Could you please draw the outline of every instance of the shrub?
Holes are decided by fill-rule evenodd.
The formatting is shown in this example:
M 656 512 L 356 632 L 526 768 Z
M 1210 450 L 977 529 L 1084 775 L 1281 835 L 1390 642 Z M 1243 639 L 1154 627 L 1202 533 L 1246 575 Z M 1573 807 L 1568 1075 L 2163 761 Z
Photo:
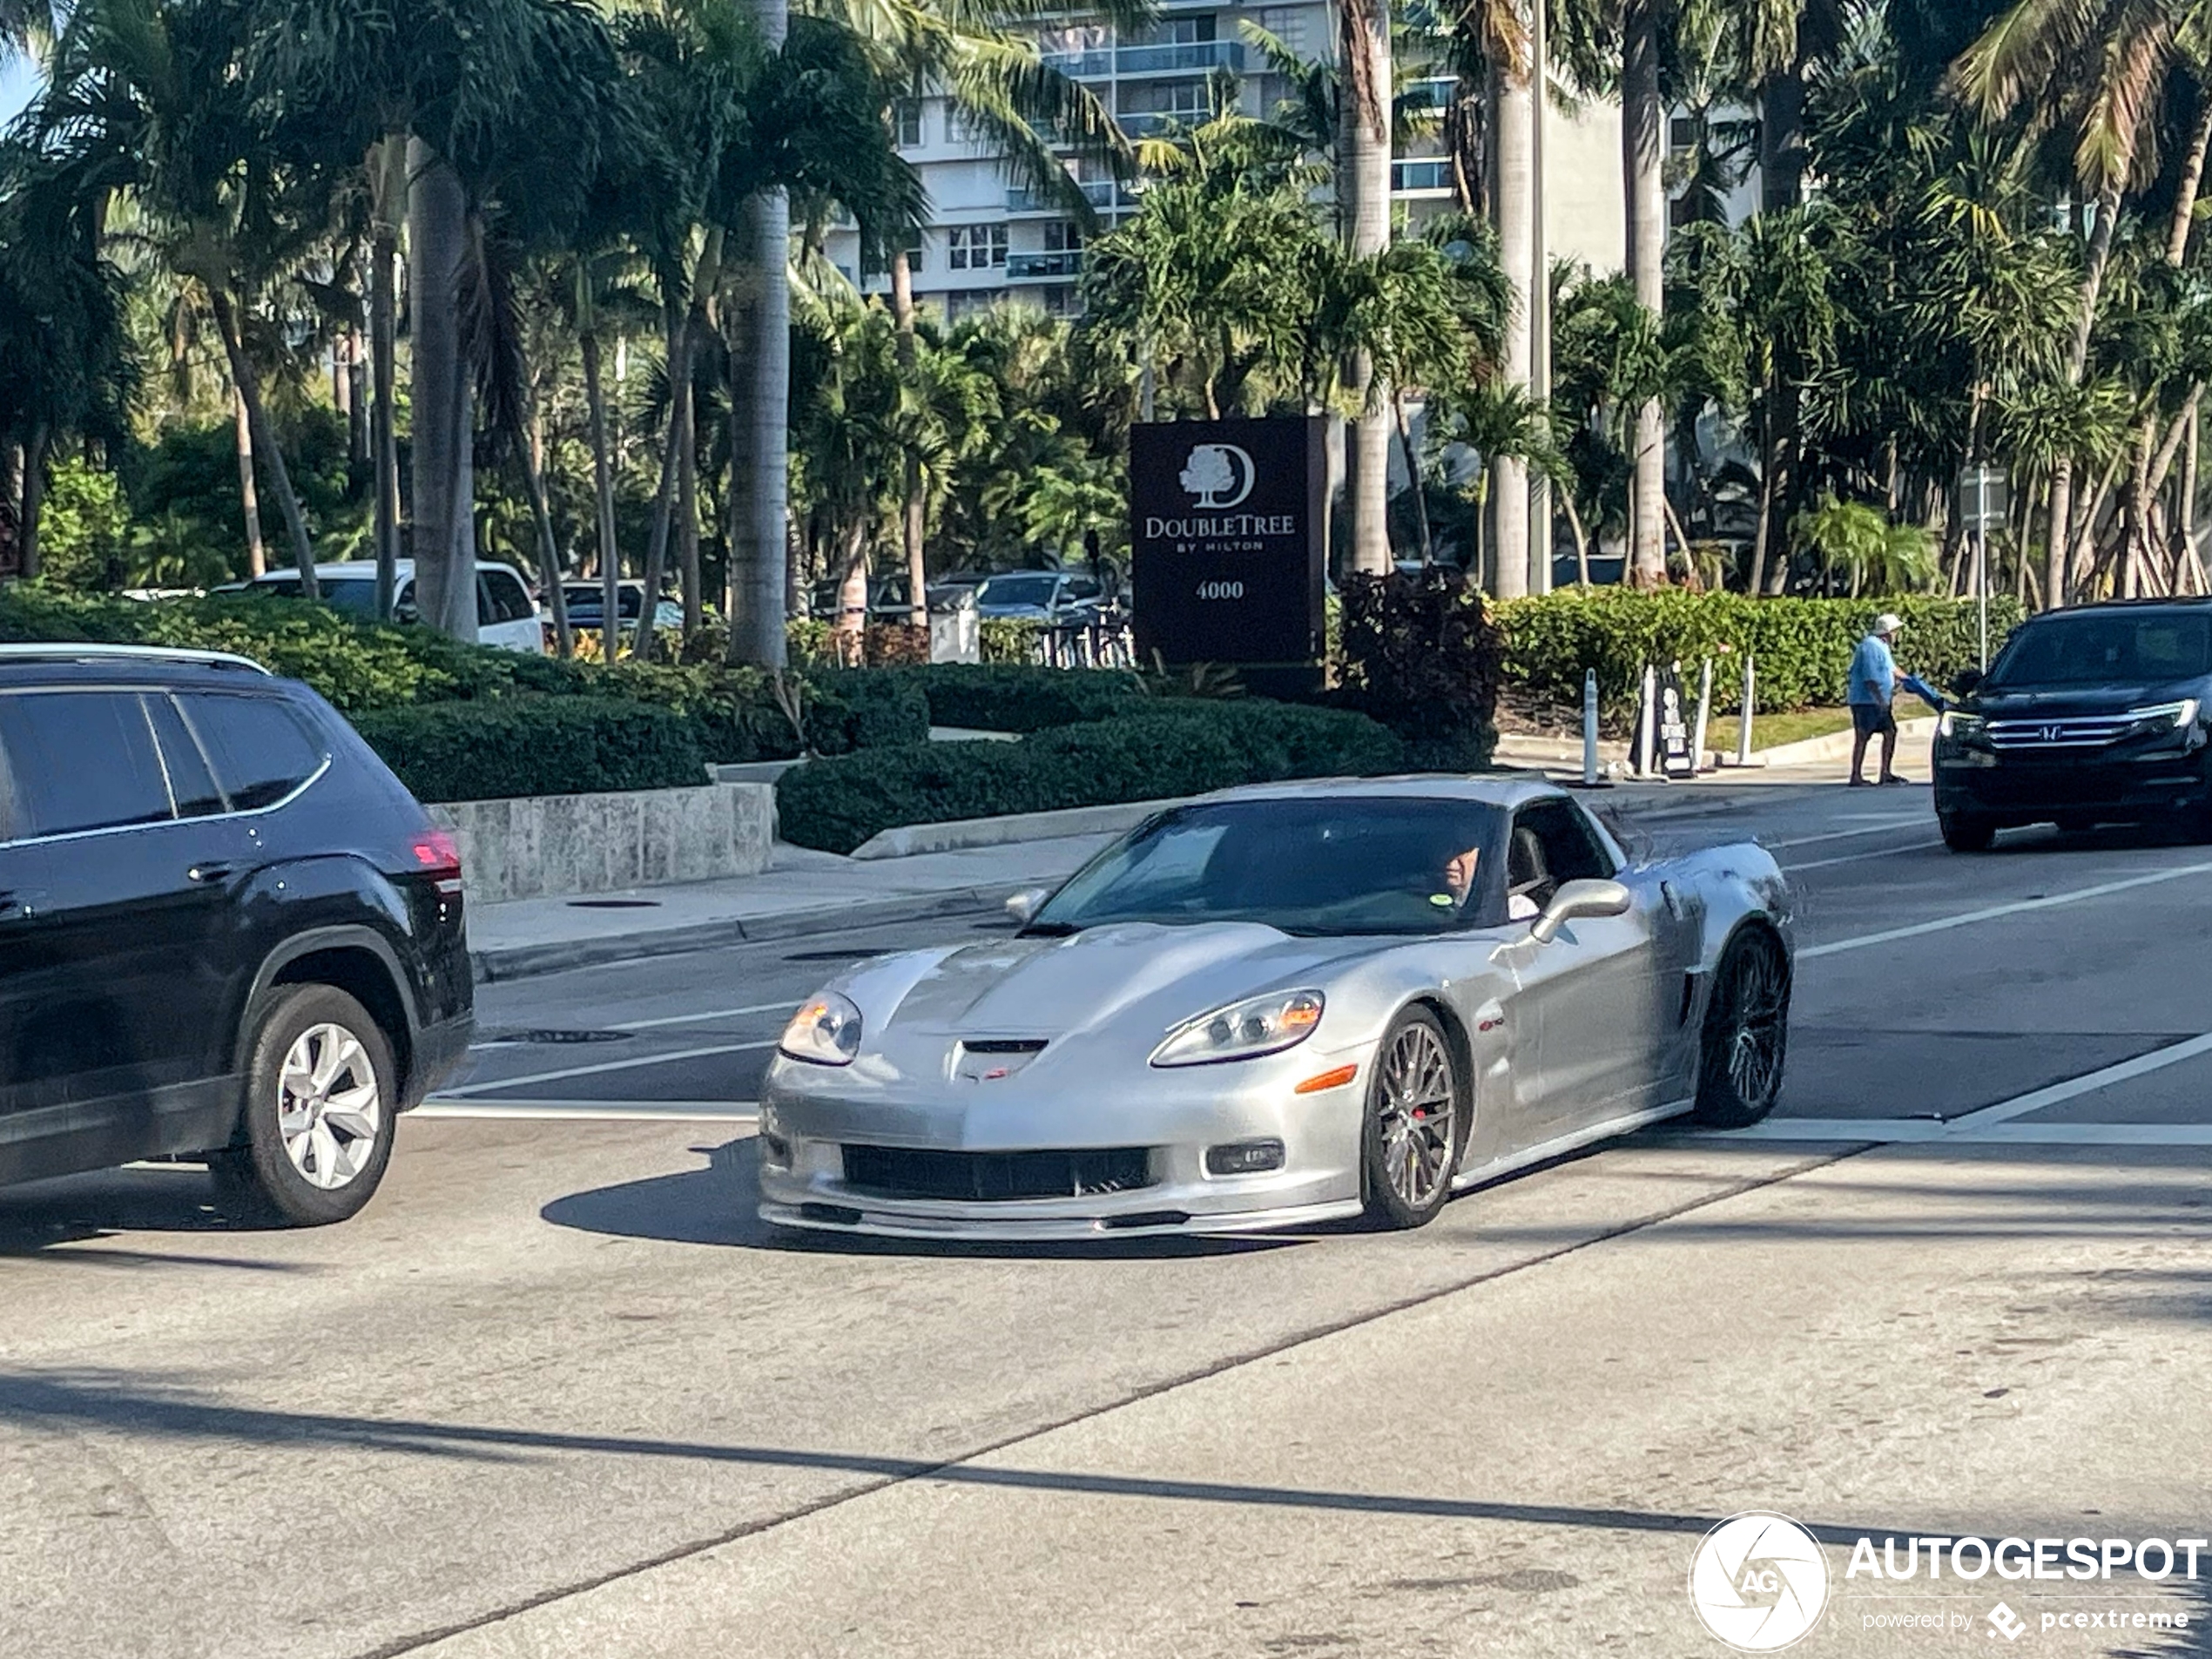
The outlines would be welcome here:
M 1194 794 L 1239 784 L 1300 777 L 1385 773 L 1402 765 L 1403 747 L 1387 730 L 1356 713 L 1256 701 L 1158 705 L 1122 718 L 1076 725 L 1026 738 L 1018 744 L 944 743 L 867 750 L 846 758 L 813 761 L 786 772 L 777 786 L 781 833 L 797 844 L 844 854 L 883 830 L 906 825 Z
M 1024 664 L 941 664 L 896 670 L 888 677 L 916 688 L 926 698 L 931 724 L 1001 732 L 1029 732 L 1112 718 L 1148 706 L 1146 689 L 1133 674 L 1116 671 L 1060 670 Z
M 1342 687 L 1334 700 L 1388 725 L 1406 745 L 1410 764 L 1423 770 L 1474 770 L 1487 765 L 1495 741 L 1494 715 L 1503 651 L 1499 631 L 1487 616 L 1482 594 L 1463 575 L 1440 566 L 1414 572 L 1347 576 L 1341 588 Z
M 1036 622 L 1015 618 L 984 618 L 979 624 L 979 652 L 983 664 L 1026 664 L 1034 662 L 1042 626 Z
M 1838 600 L 1751 597 L 1737 594 L 1605 590 L 1568 591 L 1502 603 L 1495 608 L 1505 641 L 1505 678 L 1539 698 L 1579 706 L 1585 669 L 1597 670 L 1602 707 L 1615 729 L 1631 717 L 1643 665 L 1681 662 L 1689 674 L 1706 656 L 1716 658 L 1716 705 L 1734 707 L 1744 650 L 1755 654 L 1757 711 L 1769 713 L 1841 701 L 1851 655 L 1876 614 L 1892 610 L 1905 621 L 1897 655 L 1901 667 L 1939 684 L 1978 661 L 1978 613 L 1973 603 L 1942 597 Z M 1990 604 L 1992 652 L 2022 617 L 2018 603 L 2007 596 Z
M 637 790 L 702 785 L 707 778 L 694 724 L 676 712 L 633 701 L 610 698 L 539 697 L 437 704 L 371 712 L 354 718 L 359 732 L 420 799 L 446 801 Z

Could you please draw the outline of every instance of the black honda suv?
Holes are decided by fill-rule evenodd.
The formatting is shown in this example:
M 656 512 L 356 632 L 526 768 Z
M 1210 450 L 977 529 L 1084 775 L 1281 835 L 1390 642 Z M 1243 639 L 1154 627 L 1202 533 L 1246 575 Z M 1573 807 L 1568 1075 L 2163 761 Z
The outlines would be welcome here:
M 168 1157 L 206 1160 L 225 1209 L 308 1225 L 354 1214 L 377 1188 L 391 1154 L 395 1118 L 451 1073 L 467 1049 L 474 1007 L 455 846 L 337 712 L 312 691 L 239 658 L 97 646 L 0 646 L 0 1183 Z
M 1985 677 L 1970 671 L 1954 684 L 1962 705 L 1942 718 L 1934 747 L 1934 796 L 1944 840 L 1956 852 L 1986 851 L 1997 828 L 2045 821 L 2074 830 L 2100 823 L 2175 819 L 2197 836 L 2212 833 L 2212 599 L 2122 601 L 2062 610 L 2033 618 L 2015 630 Z

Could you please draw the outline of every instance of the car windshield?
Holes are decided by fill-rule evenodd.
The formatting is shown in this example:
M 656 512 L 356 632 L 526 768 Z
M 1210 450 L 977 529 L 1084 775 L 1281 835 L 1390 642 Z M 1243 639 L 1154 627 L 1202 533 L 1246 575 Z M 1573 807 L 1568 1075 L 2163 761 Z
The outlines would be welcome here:
M 1483 878 L 1502 842 L 1503 814 L 1498 808 L 1470 799 L 1331 797 L 1229 802 L 1180 808 L 1153 819 L 1096 858 L 1043 907 L 1028 927 L 1031 934 L 1065 934 L 1109 922 L 1198 923 L 1231 921 L 1256 921 L 1300 935 L 1429 934 L 1469 925 L 1476 919 L 1487 883 Z
M 2020 628 L 1990 670 L 1987 685 L 1998 690 L 2050 685 L 2161 682 L 2202 677 L 2212 672 L 2212 615 L 2168 611 L 2109 612 L 2050 617 Z
M 979 604 L 1046 606 L 1051 603 L 1058 579 L 1055 576 L 1049 574 L 1018 574 L 995 577 L 983 583 L 976 591 Z
M 374 573 L 362 577 L 336 577 L 325 572 L 319 577 L 319 591 L 321 601 L 342 614 L 361 620 L 374 620 L 376 590 Z M 297 598 L 304 596 L 300 579 L 295 576 L 256 583 L 258 589 L 279 597 Z

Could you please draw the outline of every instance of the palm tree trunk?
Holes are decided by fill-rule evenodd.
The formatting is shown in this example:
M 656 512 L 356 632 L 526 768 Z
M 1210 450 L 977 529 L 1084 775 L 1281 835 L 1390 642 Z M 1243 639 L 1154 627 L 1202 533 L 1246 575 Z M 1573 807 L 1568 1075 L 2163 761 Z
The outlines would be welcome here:
M 535 432 L 531 442 L 523 447 L 523 464 L 537 536 L 542 584 L 547 595 L 555 628 L 556 653 L 563 660 L 574 656 L 574 636 L 569 619 L 558 550 L 545 488 L 542 449 Z
M 651 661 L 657 649 L 655 622 L 678 491 L 684 434 L 688 424 L 691 389 L 691 308 L 688 304 L 671 310 L 666 360 L 671 396 L 654 514 L 642 573 L 644 589 L 640 602 L 640 615 L 631 651 L 638 661 Z
M 1571 489 L 1561 489 L 1557 496 L 1567 516 L 1575 544 L 1578 587 L 1587 590 L 1590 586 L 1588 540 L 1588 533 Z
M 255 479 L 251 427 L 244 396 L 233 387 L 235 448 L 238 462 L 250 578 L 257 578 L 265 574 L 267 567 Z
M 474 547 L 470 377 L 462 361 L 458 309 L 459 278 L 469 240 L 466 194 L 455 169 L 420 138 L 409 138 L 407 159 L 410 175 L 409 230 L 413 361 L 413 546 L 417 608 L 424 624 L 464 643 L 475 643 L 478 625 L 474 560 L 460 563 L 462 550 Z
M 253 449 L 260 462 L 266 465 L 286 526 L 304 597 L 319 598 L 313 547 L 300 506 L 292 484 L 282 451 L 266 417 L 256 372 L 245 351 L 238 318 L 229 294 L 219 287 L 210 289 L 212 307 L 225 348 L 235 388 L 246 408 Z
M 1797 205 L 1801 197 L 1804 164 L 1804 53 L 1801 45 L 1789 67 L 1769 77 L 1759 87 L 1761 205 L 1765 212 L 1780 212 Z
M 401 229 L 407 214 L 407 146 L 403 133 L 388 133 L 368 156 L 373 216 L 370 281 L 370 345 L 373 376 L 373 403 L 370 412 L 370 441 L 376 485 L 374 540 L 376 565 L 376 617 L 389 621 L 396 597 L 396 569 L 401 549 L 401 507 L 395 428 L 396 265 Z
M 1666 230 L 1658 0 L 1629 0 L 1623 18 L 1622 131 L 1627 261 L 1638 302 L 1656 319 L 1664 309 L 1663 250 Z M 1649 588 L 1666 583 L 1664 546 L 1665 428 L 1662 405 L 1654 397 L 1637 409 L 1634 427 L 1629 574 L 1633 585 Z
M 2187 255 L 2196 202 L 2202 185 L 2209 148 L 2212 150 L 2212 91 L 2200 91 L 2202 105 L 2182 167 L 2169 228 L 2166 262 L 2177 267 L 2183 264 Z
M 1754 598 L 1764 595 L 1766 590 L 1770 541 L 1775 516 L 1779 458 L 1773 435 L 1774 413 L 1770 387 L 1761 421 L 1763 461 L 1758 511 L 1746 592 Z
M 1496 170 L 1494 206 L 1501 266 L 1511 289 L 1502 341 L 1501 374 L 1507 393 L 1527 395 L 1533 374 L 1532 314 L 1536 274 L 1534 268 L 1534 83 L 1531 65 L 1501 62 L 1494 71 L 1495 119 L 1491 135 Z M 1492 543 L 1495 550 L 1495 595 L 1501 599 L 1521 597 L 1532 590 L 1529 493 L 1526 458 L 1516 454 L 1490 456 Z
M 1433 563 L 1433 537 L 1420 458 L 1411 439 L 1403 391 L 1393 391 L 1393 405 L 1397 433 L 1406 469 L 1415 510 L 1420 557 L 1424 567 Z
M 2080 383 L 2120 204 L 2119 186 L 2113 184 L 2100 192 L 2080 291 L 2074 337 L 2066 363 L 2067 385 L 2076 388 Z M 2065 604 L 2069 596 L 2068 569 L 2069 533 L 2074 501 L 2072 451 L 2063 449 L 2054 458 L 2047 561 L 2046 598 L 2052 609 Z
M 679 442 L 679 467 L 677 511 L 677 529 L 679 577 L 682 587 L 683 632 L 686 643 L 697 636 L 704 623 L 699 536 L 697 468 L 697 415 L 695 388 L 682 401 L 683 427 Z
M 1389 0 L 1344 0 L 1339 9 L 1345 85 L 1339 102 L 1339 181 L 1349 251 L 1357 258 L 1373 258 L 1387 246 L 1390 231 L 1392 76 Z M 1352 366 L 1352 389 L 1365 411 L 1352 421 L 1346 447 L 1347 490 L 1352 519 L 1351 566 L 1356 570 L 1386 574 L 1393 566 L 1386 515 L 1388 455 L 1393 427 L 1385 392 L 1378 397 L 1372 362 L 1362 353 Z
M 926 561 L 926 501 L 919 458 L 910 455 L 906 459 L 902 520 L 902 541 L 908 585 L 911 625 L 925 630 L 928 624 Z M 910 260 L 903 246 L 894 252 L 891 260 L 891 282 L 899 364 L 903 375 L 913 376 L 918 354 Z
M 742 476 L 733 479 L 732 494 L 744 506 L 732 550 L 734 612 L 730 632 L 731 660 L 774 670 L 786 663 L 785 611 L 787 551 L 788 417 L 790 354 L 789 204 L 784 191 L 761 192 L 748 204 L 749 256 L 756 290 L 747 314 L 751 375 L 746 443 L 732 458 Z M 788 11 L 784 0 L 756 0 L 756 15 L 770 44 L 780 47 Z
M 601 361 L 602 347 L 595 323 L 582 334 L 581 346 L 594 467 L 596 522 L 603 600 L 601 637 L 602 660 L 611 664 L 617 657 L 619 640 L 620 555 L 617 542 L 613 476 Z
M 40 530 L 46 486 L 45 464 L 51 437 L 48 428 L 43 422 L 34 427 L 24 447 L 21 504 L 17 526 L 18 571 L 25 581 L 36 579 L 42 572 Z

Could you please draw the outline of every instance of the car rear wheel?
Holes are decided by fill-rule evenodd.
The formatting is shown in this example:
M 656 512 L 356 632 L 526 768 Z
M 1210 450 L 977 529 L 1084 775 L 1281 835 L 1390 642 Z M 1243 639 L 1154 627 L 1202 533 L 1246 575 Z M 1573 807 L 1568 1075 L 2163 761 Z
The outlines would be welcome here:
M 1791 983 L 1790 965 L 1780 944 L 1769 932 L 1739 934 L 1726 948 L 1716 968 L 1701 1038 L 1701 1062 L 1693 1121 L 1708 1128 L 1745 1128 L 1768 1116 L 1777 1101 L 1784 1076 Z
M 1363 1188 L 1369 1216 L 1376 1221 L 1400 1230 L 1420 1227 L 1433 1220 L 1447 1199 L 1468 1126 L 1466 1098 L 1451 1043 L 1438 1019 L 1426 1009 L 1412 1008 L 1399 1015 L 1379 1043 L 1369 1082 L 1363 1135 Z
M 1939 815 L 1939 829 L 1943 841 L 1950 850 L 1959 853 L 1979 853 L 1987 851 L 1993 842 L 1995 826 L 1988 819 L 1969 813 L 1943 813 Z
M 250 1015 L 244 1103 L 237 1141 L 209 1159 L 219 1201 L 225 1211 L 241 1217 L 296 1225 L 326 1224 L 349 1218 L 368 1203 L 389 1163 L 397 1091 L 390 1042 L 360 1002 L 334 988 L 311 985 L 278 988 Z

